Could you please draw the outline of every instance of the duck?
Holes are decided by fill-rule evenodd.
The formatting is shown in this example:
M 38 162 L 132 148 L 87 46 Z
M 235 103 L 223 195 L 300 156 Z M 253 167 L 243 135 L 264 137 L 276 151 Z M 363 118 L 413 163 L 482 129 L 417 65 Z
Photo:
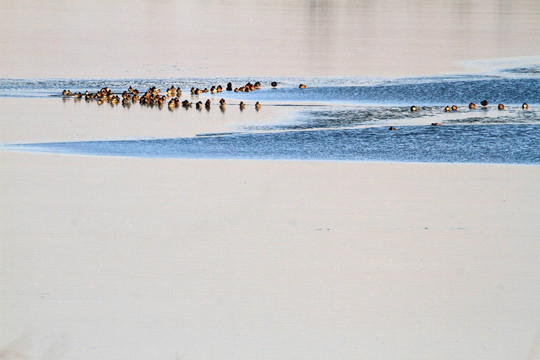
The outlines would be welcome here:
M 528 108 L 528 104 L 527 103 L 523 103 L 522 108 L 522 109 L 527 110 Z
M 446 106 L 444 109 L 445 113 L 446 112 L 452 111 L 451 110 L 450 106 Z
M 300 84 L 299 87 L 301 89 L 305 89 L 306 87 L 306 85 L 304 84 Z
M 273 87 L 277 87 L 277 83 L 278 82 L 274 81 L 272 82 L 271 83 L 272 88 Z
M 475 109 L 476 107 L 475 103 L 471 102 L 469 105 L 469 109 Z
M 200 110 L 201 108 L 202 110 L 202 101 L 198 101 L 196 104 L 196 108 Z
M 413 105 L 412 107 L 411 105 L 410 111 L 413 112 L 417 111 L 417 107 Z
M 261 108 L 261 104 L 258 102 L 256 102 L 255 105 L 255 109 L 258 110 Z
M 436 123 L 431 123 L 432 126 L 441 126 L 441 123 L 435 122 Z
M 228 82 L 226 87 L 226 91 L 231 91 L 233 90 L 232 83 L 230 82 Z
M 392 126 L 387 129 L 392 131 L 397 129 L 396 128 Z
M 219 100 L 219 102 L 221 106 L 225 106 L 226 104 L 225 98 L 224 100 L 223 98 Z
M 482 100 L 481 103 L 482 106 L 485 107 L 488 105 L 488 101 L 486 100 Z
M 71 96 L 72 94 L 70 90 L 63 90 L 62 95 L 65 96 Z
M 500 103 L 498 105 L 498 110 L 504 110 L 504 104 Z
M 205 103 L 205 107 L 206 109 L 210 109 L 211 103 L 210 99 L 207 99 Z
M 457 111 L 457 109 L 458 109 L 456 105 L 452 105 L 451 110 L 453 111 Z
M 245 105 L 243 101 L 241 101 L 239 105 L 240 110 L 244 110 L 245 109 Z

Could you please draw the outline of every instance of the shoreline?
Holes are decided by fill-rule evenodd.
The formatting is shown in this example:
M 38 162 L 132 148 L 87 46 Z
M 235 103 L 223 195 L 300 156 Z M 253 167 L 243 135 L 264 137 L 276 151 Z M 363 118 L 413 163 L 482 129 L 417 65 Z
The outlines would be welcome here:
M 113 155 L 73 153 L 67 153 L 51 151 L 44 151 L 17 149 L 9 149 L 9 146 L 26 145 L 33 145 L 31 144 L 20 144 L 0 144 L 0 152 L 16 154 L 41 155 L 51 155 L 71 157 L 92 158 L 122 158 L 131 159 L 150 160 L 154 159 L 160 161 L 173 160 L 184 161 L 221 161 L 258 162 L 313 163 L 319 163 L 323 164 L 328 163 L 357 164 L 381 164 L 426 165 L 435 165 L 439 166 L 443 165 L 454 166 L 485 166 L 536 167 L 540 166 L 540 163 L 500 163 L 478 162 L 443 162 L 431 161 L 422 162 L 418 161 L 372 160 L 350 160 L 328 159 L 301 159 L 257 158 L 230 158 L 208 157 L 170 157 L 123 155 Z

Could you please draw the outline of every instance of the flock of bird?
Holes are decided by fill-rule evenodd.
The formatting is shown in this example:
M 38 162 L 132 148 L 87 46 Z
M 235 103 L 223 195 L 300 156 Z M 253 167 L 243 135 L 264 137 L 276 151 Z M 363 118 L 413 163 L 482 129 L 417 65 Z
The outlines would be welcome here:
M 455 111 L 459 110 L 458 109 L 457 105 L 454 105 L 450 106 L 445 106 L 444 109 L 445 112 Z M 486 109 L 488 105 L 488 101 L 486 100 L 482 100 L 480 104 L 481 104 L 482 108 Z M 468 109 L 472 110 L 476 109 L 476 104 L 472 102 L 468 105 Z M 419 109 L 414 105 L 410 107 L 410 112 L 415 112 Z M 498 107 L 498 110 L 504 110 L 505 106 L 501 103 L 499 103 L 497 107 Z M 528 108 L 528 104 L 523 102 L 522 106 L 522 110 L 527 110 Z M 433 126 L 441 126 L 441 123 L 437 122 L 435 122 L 430 124 Z M 387 129 L 390 130 L 396 130 L 396 128 L 392 126 Z
M 182 94 L 181 88 L 172 86 L 166 90 L 166 94 L 161 95 L 161 90 L 154 86 L 146 90 L 144 94 L 140 95 L 138 90 L 130 86 L 127 90 L 122 92 L 120 96 L 112 91 L 108 87 L 104 87 L 95 93 L 87 91 L 84 94 L 80 92 L 73 93 L 69 90 L 64 90 L 61 95 L 65 98 L 72 97 L 77 100 L 84 98 L 87 102 L 96 101 L 99 106 L 105 103 L 115 106 L 121 103 L 123 107 L 128 107 L 137 102 L 141 105 L 149 107 L 157 106 L 160 110 L 167 102 L 167 108 L 172 111 L 181 106 L 187 109 L 192 107 L 193 103 L 187 99 L 180 101 Z M 261 88 L 261 83 L 258 81 L 254 83 L 249 82 L 242 86 L 233 88 L 231 81 L 226 86 L 226 91 L 243 92 L 254 91 Z M 214 94 L 220 93 L 224 90 L 221 85 L 217 85 L 202 89 L 192 87 L 189 93 L 193 96 L 209 93 Z M 195 107 L 200 110 L 204 107 L 207 111 L 211 109 L 211 100 L 207 99 L 204 103 L 200 100 L 195 103 Z M 445 112 L 458 111 L 457 105 L 443 107 Z M 222 97 L 219 101 L 220 110 L 225 111 L 226 100 Z M 480 104 L 483 108 L 487 108 L 488 104 L 488 100 L 482 100 Z M 245 110 L 246 104 L 241 100 L 239 106 L 240 110 Z M 467 107 L 472 110 L 476 109 L 476 104 L 472 102 Z M 254 106 L 257 111 L 261 108 L 261 104 L 257 101 Z M 414 105 L 410 107 L 410 112 L 415 112 L 419 109 Z M 504 110 L 504 104 L 501 103 L 497 105 L 499 110 Z M 528 104 L 523 102 L 522 109 L 528 110 Z M 303 89 L 308 87 L 304 84 L 300 84 L 298 88 Z M 274 80 L 270 85 L 274 88 L 278 85 Z M 440 127 L 441 123 L 436 122 L 431 125 Z M 388 130 L 397 130 L 392 125 Z
M 149 88 L 142 94 L 131 86 L 120 94 L 114 92 L 108 87 L 104 87 L 94 93 L 88 91 L 72 93 L 70 90 L 63 90 L 62 95 L 65 98 L 72 98 L 79 100 L 83 99 L 88 102 L 96 101 L 98 105 L 107 103 L 113 106 L 120 104 L 125 107 L 129 107 L 133 104 L 138 103 L 143 106 L 163 108 L 166 104 L 167 108 L 172 111 L 181 106 L 187 109 L 193 107 L 193 102 L 187 99 L 180 101 L 182 94 L 181 88 L 173 86 L 167 88 L 165 94 L 162 94 L 160 89 L 154 86 Z M 249 82 L 242 86 L 233 88 L 231 81 L 226 86 L 226 91 L 243 92 L 254 91 L 261 88 L 261 83 L 258 81 L 254 83 Z M 221 93 L 224 88 L 220 85 L 202 89 L 192 87 L 189 93 L 193 96 L 209 93 L 214 94 Z M 199 100 L 194 104 L 197 109 L 205 108 L 210 111 L 211 105 L 211 100 L 207 99 L 204 103 Z M 225 110 L 226 102 L 222 97 L 219 101 L 219 105 L 222 111 Z M 242 100 L 239 104 L 240 111 L 245 109 L 246 105 Z M 253 105 L 257 111 L 261 108 L 261 104 L 257 102 Z M 271 86 L 276 87 L 278 82 L 272 82 Z M 305 85 L 301 84 L 300 87 L 305 89 Z

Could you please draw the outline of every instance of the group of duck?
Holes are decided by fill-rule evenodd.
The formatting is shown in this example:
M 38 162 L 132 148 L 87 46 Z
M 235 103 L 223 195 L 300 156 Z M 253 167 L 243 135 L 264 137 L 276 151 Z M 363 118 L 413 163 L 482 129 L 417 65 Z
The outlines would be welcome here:
M 458 110 L 458 107 L 455 105 L 450 106 L 446 106 L 444 109 L 445 112 L 456 111 Z M 482 99 L 481 104 L 483 108 L 487 108 L 488 104 L 488 100 L 483 100 Z M 476 109 L 476 104 L 472 102 L 467 106 L 472 110 Z M 412 105 L 410 109 L 412 113 L 418 110 L 416 106 Z M 504 110 L 505 106 L 501 103 L 498 104 L 498 109 L 500 110 Z M 522 109 L 526 110 L 528 109 L 528 105 L 527 103 L 523 103 L 522 105 Z
M 447 112 L 453 111 L 457 111 L 458 109 L 457 105 L 454 105 L 450 106 L 445 106 L 444 111 Z M 481 104 L 482 108 L 487 109 L 488 104 L 488 100 L 482 100 L 480 104 Z M 468 109 L 472 110 L 476 109 L 476 104 L 472 102 L 468 105 Z M 414 105 L 410 107 L 410 112 L 415 112 L 419 109 Z M 500 103 L 498 105 L 498 110 L 504 110 L 505 108 L 504 104 Z M 522 110 L 527 110 L 528 108 L 528 104 L 523 102 L 522 106 Z M 437 122 L 433 123 L 430 124 L 433 126 L 441 126 L 441 123 Z M 388 130 L 396 130 L 396 128 L 392 126 L 388 128 L 390 129 Z
M 80 100 L 84 98 L 86 102 L 96 101 L 98 105 L 109 103 L 112 107 L 120 104 L 125 107 L 129 107 L 137 102 L 142 106 L 163 108 L 167 103 L 167 108 L 172 111 L 181 106 L 187 109 L 192 107 L 193 103 L 187 99 L 180 101 L 182 94 L 181 88 L 173 86 L 166 89 L 166 94 L 161 94 L 161 90 L 155 86 L 151 87 L 141 95 L 138 90 L 131 86 L 120 94 L 115 93 L 108 87 L 104 87 L 95 93 L 87 91 L 83 93 L 79 92 L 73 93 L 69 90 L 63 90 L 62 95 L 65 99 L 72 97 L 76 100 Z M 254 91 L 261 88 L 261 83 L 257 81 L 254 83 L 249 82 L 242 86 L 233 88 L 231 81 L 226 86 L 226 91 L 243 92 Z M 222 92 L 224 88 L 220 85 L 202 89 L 192 87 L 190 91 L 191 96 L 195 96 L 206 93 L 216 94 Z M 195 107 L 200 110 L 204 107 L 206 110 L 210 110 L 212 102 L 209 98 L 205 102 L 199 101 L 195 102 Z M 219 101 L 220 110 L 225 111 L 226 102 L 222 97 Z M 241 111 L 244 110 L 247 105 L 242 101 L 238 104 Z M 257 111 L 261 108 L 261 104 L 257 101 L 254 106 Z M 276 87 L 278 82 L 272 82 L 271 86 Z
M 84 94 L 80 92 L 73 93 L 69 90 L 64 90 L 62 94 L 64 98 L 72 97 L 76 100 L 84 99 L 88 102 L 96 100 L 99 106 L 106 102 L 113 106 L 117 106 L 120 102 L 124 107 L 129 107 L 133 104 L 138 102 L 144 106 L 152 107 L 156 106 L 161 109 L 166 102 L 168 109 L 172 111 L 181 106 L 187 109 L 192 107 L 193 103 L 187 99 L 180 101 L 182 94 L 181 88 L 173 86 L 166 89 L 166 95 L 162 95 L 160 90 L 154 86 L 149 88 L 144 94 L 139 95 L 139 91 L 131 86 L 120 95 L 116 94 L 108 87 L 104 87 L 95 93 L 91 93 L 86 90 Z M 232 82 L 227 83 L 225 91 L 244 92 L 254 91 L 261 88 L 261 83 L 258 81 L 254 83 L 249 82 L 242 86 L 233 88 Z M 217 85 L 202 89 L 192 87 L 189 93 L 193 96 L 209 93 L 214 94 L 220 93 L 224 90 L 221 85 Z M 195 102 L 195 107 L 199 110 L 203 108 L 210 110 L 212 101 L 208 98 L 205 102 L 199 101 Z M 457 105 L 443 107 L 445 112 L 458 111 Z M 225 111 L 226 102 L 224 98 L 220 98 L 219 102 L 220 110 Z M 488 100 L 482 100 L 480 104 L 485 110 L 488 105 Z M 242 100 L 238 105 L 240 110 L 244 110 L 246 105 Z M 476 109 L 476 104 L 472 102 L 467 106 L 471 110 Z M 257 101 L 254 106 L 257 111 L 261 108 L 261 104 Z M 419 110 L 414 104 L 409 111 L 414 112 Z M 528 110 L 528 104 L 523 102 L 522 109 Z M 497 108 L 504 111 L 504 104 L 500 103 Z M 306 89 L 306 84 L 300 84 L 299 89 Z M 274 88 L 278 85 L 274 80 L 270 85 Z M 436 126 L 441 126 L 439 122 L 430 124 Z M 388 130 L 397 130 L 392 125 Z

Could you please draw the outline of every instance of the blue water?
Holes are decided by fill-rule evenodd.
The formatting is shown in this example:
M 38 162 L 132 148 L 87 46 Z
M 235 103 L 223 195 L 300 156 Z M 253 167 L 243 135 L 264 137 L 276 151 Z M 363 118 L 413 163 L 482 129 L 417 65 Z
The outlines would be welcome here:
M 69 142 L 33 144 L 4 144 L 4 149 L 77 154 L 115 156 L 185 158 L 325 160 L 485 163 L 540 164 L 540 76 L 537 65 L 526 68 L 505 69 L 495 74 L 482 74 L 411 78 L 270 78 L 248 79 L 244 78 L 158 79 L 29 79 L 0 79 L 0 96 L 25 97 L 42 97 L 57 96 L 63 89 L 95 91 L 105 85 L 118 93 L 131 85 L 140 89 L 156 86 L 164 89 L 171 85 L 179 86 L 187 93 L 191 87 L 209 87 L 213 84 L 226 84 L 229 80 L 237 87 L 249 81 L 262 81 L 262 89 L 248 93 L 224 92 L 220 95 L 232 101 L 259 101 L 266 106 L 291 106 L 297 109 L 293 119 L 264 125 L 246 125 L 231 133 L 221 134 L 202 134 L 188 138 Z M 457 104 L 458 112 L 443 113 L 443 106 Z M 468 110 L 467 105 L 470 101 L 477 104 L 477 110 Z M 480 103 L 484 98 L 491 104 L 485 109 L 481 108 Z M 497 103 L 505 103 L 505 111 L 497 110 Z M 413 103 L 419 110 L 413 113 L 408 110 Z M 307 89 L 298 89 L 298 83 L 307 83 Z M 528 111 L 521 108 L 523 101 L 529 104 Z M 270 86 L 270 81 L 278 81 L 277 89 Z M 439 122 L 443 126 L 430 126 L 431 122 Z M 389 126 L 395 126 L 397 131 L 388 131 Z

